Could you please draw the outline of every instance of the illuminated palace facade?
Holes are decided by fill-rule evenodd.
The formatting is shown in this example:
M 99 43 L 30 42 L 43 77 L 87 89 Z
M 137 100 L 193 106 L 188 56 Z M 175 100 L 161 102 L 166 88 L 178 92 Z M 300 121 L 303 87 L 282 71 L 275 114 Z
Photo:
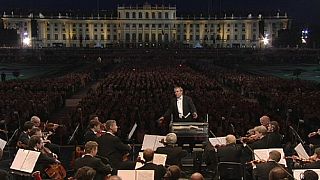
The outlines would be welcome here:
M 21 46 L 44 47 L 107 47 L 111 46 L 132 47 L 154 47 L 166 45 L 177 46 L 185 46 L 192 47 L 198 45 L 219 48 L 235 48 L 264 47 L 271 46 L 272 42 L 278 37 L 278 30 L 289 28 L 290 20 L 285 13 L 283 16 L 278 13 L 274 16 L 270 17 L 256 16 L 249 15 L 245 17 L 226 16 L 220 17 L 190 17 L 178 17 L 176 7 L 170 7 L 145 5 L 141 7 L 127 7 L 121 6 L 117 8 L 117 17 L 107 16 L 72 16 L 67 14 L 55 16 L 47 16 L 40 13 L 38 15 L 32 14 L 24 16 L 4 13 L 2 17 L 4 28 L 9 29 L 16 29 Z M 268 42 L 265 42 L 266 38 Z

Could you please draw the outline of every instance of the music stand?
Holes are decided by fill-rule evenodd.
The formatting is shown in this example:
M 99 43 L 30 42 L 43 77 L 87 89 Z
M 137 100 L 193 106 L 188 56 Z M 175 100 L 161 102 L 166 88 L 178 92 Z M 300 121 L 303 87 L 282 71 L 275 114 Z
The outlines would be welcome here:
M 80 124 L 79 122 L 77 126 L 76 127 L 76 128 L 72 134 L 68 141 L 68 145 L 69 144 L 73 141 L 75 136 L 78 131 Z
M 127 139 L 128 137 L 128 141 L 131 145 L 132 144 L 133 148 L 132 149 L 132 160 L 134 161 L 135 160 L 134 155 L 135 157 L 135 144 L 134 139 L 131 139 L 133 135 L 136 130 L 137 126 L 137 123 L 135 123 L 130 131 L 130 134 L 129 132 Z M 131 141 L 132 143 L 130 143 Z

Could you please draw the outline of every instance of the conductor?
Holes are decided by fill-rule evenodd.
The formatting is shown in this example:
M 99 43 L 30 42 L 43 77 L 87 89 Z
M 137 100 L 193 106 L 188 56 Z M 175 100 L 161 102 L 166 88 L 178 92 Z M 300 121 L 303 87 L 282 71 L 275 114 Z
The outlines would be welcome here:
M 176 98 L 172 99 L 171 101 L 168 109 L 163 116 L 159 118 L 160 123 L 163 123 L 164 119 L 170 117 L 171 114 L 173 114 L 173 121 L 176 122 L 189 122 L 193 120 L 191 119 L 195 119 L 198 117 L 196 109 L 191 97 L 183 95 L 183 91 L 182 87 L 176 86 L 174 89 L 174 91 Z

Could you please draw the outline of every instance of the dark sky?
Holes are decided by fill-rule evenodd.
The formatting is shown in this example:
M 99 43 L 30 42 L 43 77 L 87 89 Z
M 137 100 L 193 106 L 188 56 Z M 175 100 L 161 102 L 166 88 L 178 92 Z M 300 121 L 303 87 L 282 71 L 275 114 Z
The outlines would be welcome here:
M 233 13 L 237 15 L 245 16 L 249 13 L 253 12 L 253 14 L 260 12 L 265 15 L 269 15 L 273 12 L 280 10 L 281 13 L 287 12 L 288 16 L 294 19 L 298 22 L 307 24 L 312 23 L 320 23 L 320 0 L 148 0 L 149 4 L 166 4 L 177 5 L 178 12 L 196 12 L 197 14 L 200 12 L 206 13 L 209 11 L 219 14 L 220 2 L 222 11 Z M 63 10 L 71 9 L 76 10 L 76 9 L 85 10 L 93 10 L 97 9 L 97 1 L 99 1 L 99 9 L 110 10 L 116 9 L 117 5 L 120 4 L 130 5 L 143 4 L 146 0 L 0 0 L 0 9 L 10 11 L 17 8 L 35 9 L 39 10 L 43 9 L 56 10 L 60 9 Z

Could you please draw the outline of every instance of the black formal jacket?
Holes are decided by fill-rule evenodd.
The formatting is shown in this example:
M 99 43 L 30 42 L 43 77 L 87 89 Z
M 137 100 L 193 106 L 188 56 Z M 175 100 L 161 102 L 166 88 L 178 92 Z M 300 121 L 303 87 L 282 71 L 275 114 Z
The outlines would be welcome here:
M 281 167 L 285 168 L 282 164 L 278 165 L 275 161 L 267 161 L 269 162 L 258 164 L 257 164 L 255 169 L 253 170 L 253 174 L 256 180 L 268 180 L 269 178 L 269 174 L 272 169 L 276 167 L 283 166 Z
M 169 118 L 172 113 L 173 115 L 174 121 L 192 121 L 192 114 L 196 112 L 197 112 L 194 104 L 191 98 L 188 96 L 183 95 L 182 104 L 183 102 L 183 115 L 185 116 L 189 113 L 191 114 L 186 118 L 184 118 L 180 119 L 179 116 L 177 104 L 177 98 L 172 99 L 170 103 L 169 107 L 166 112 L 163 116 Z
M 157 165 L 152 163 L 146 163 L 145 165 L 137 169 L 138 170 L 154 170 L 154 180 L 162 180 L 162 179 L 166 172 L 166 168 L 165 167 L 161 165 Z
M 271 132 L 269 133 L 268 133 L 266 138 L 267 138 L 268 149 L 269 148 L 281 148 L 282 146 L 282 139 L 283 139 L 281 134 L 277 132 Z
M 95 171 L 96 169 L 96 174 L 95 179 L 97 180 L 104 179 L 105 176 L 109 174 L 111 174 L 112 170 L 111 166 L 108 164 L 104 164 L 99 158 L 93 157 L 89 155 L 84 155 L 84 156 L 77 159 L 76 158 L 75 165 L 75 172 L 80 168 L 86 166 L 93 168 Z
M 172 165 L 176 165 L 180 166 L 181 164 L 181 159 L 187 155 L 187 151 L 183 150 L 182 147 L 176 147 L 171 145 L 167 145 L 164 147 L 158 147 L 156 151 L 156 153 L 162 154 L 166 154 L 167 156 L 166 162 L 165 164 L 169 166 Z
M 97 139 L 98 145 L 99 143 L 98 150 L 98 155 L 109 159 L 113 168 L 118 169 L 118 166 L 121 161 L 122 163 L 122 156 L 130 151 L 131 147 L 127 145 L 123 143 L 122 143 L 121 139 L 116 136 L 109 134 L 111 133 L 106 133 Z
M 235 144 L 228 144 L 228 145 L 217 148 L 217 157 L 219 162 L 236 162 L 240 163 L 241 153 L 242 153 L 242 149 L 239 145 Z
M 19 141 L 23 144 L 21 145 L 27 147 L 28 145 L 29 140 L 30 138 L 27 132 L 23 131 L 23 133 L 22 131 L 19 137 L 18 140 Z M 18 147 L 21 148 L 23 147 Z
M 90 129 L 88 129 L 85 134 L 84 137 L 84 144 L 88 142 L 89 141 L 97 141 L 97 135 Z

